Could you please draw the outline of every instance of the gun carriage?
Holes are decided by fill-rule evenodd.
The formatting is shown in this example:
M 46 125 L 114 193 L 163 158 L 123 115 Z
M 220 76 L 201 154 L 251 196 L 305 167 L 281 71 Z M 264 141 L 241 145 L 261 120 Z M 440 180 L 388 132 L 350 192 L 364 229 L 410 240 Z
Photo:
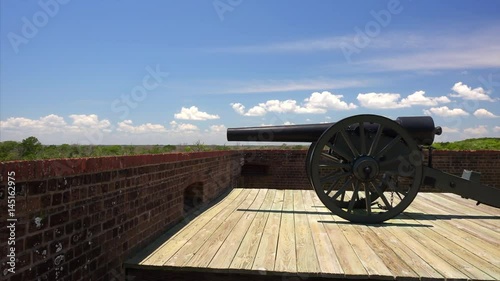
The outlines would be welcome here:
M 227 141 L 294 142 L 311 142 L 306 158 L 306 173 L 310 183 L 321 201 L 331 212 L 347 220 L 357 223 L 379 223 L 392 218 L 404 211 L 413 201 L 422 185 L 428 185 L 453 193 L 475 200 L 481 203 L 500 208 L 500 189 L 484 185 L 479 182 L 479 173 L 465 170 L 461 178 L 457 176 L 432 168 L 432 145 L 435 135 L 441 135 L 442 129 L 435 126 L 431 116 L 399 117 L 395 120 L 376 115 L 355 115 L 334 123 L 236 128 L 228 128 L 227 133 Z M 424 164 L 424 150 L 428 150 L 428 163 Z

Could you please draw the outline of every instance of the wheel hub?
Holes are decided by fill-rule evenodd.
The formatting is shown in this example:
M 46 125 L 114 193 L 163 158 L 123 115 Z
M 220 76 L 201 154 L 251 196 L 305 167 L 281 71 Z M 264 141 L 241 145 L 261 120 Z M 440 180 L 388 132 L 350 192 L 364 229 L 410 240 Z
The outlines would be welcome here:
M 369 181 L 376 177 L 379 173 L 379 165 L 377 161 L 371 157 L 367 156 L 363 156 L 355 160 L 353 167 L 353 173 L 356 178 L 362 181 Z

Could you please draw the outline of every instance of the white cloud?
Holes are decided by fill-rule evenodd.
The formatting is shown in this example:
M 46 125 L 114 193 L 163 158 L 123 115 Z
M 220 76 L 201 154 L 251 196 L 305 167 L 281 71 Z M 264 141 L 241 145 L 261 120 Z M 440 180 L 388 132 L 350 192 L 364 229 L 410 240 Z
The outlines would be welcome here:
M 443 132 L 442 135 L 448 134 L 451 133 L 459 133 L 459 130 L 457 128 L 453 128 L 444 126 L 441 126 Z
M 386 109 L 405 108 L 415 106 L 435 106 L 441 103 L 448 103 L 451 101 L 446 96 L 434 97 L 425 97 L 425 91 L 420 90 L 415 92 L 400 100 L 401 97 L 400 94 L 394 93 L 362 93 L 358 94 L 357 99 L 360 103 L 361 106 L 368 108 L 382 109 Z
M 50 130 L 51 132 L 60 131 L 64 130 L 67 124 L 64 120 L 64 118 L 53 114 L 51 114 L 44 117 L 39 118 L 38 120 L 21 117 L 11 117 L 4 121 L 0 121 L 0 127 L 6 129 L 17 129 L 15 128 L 24 129 L 28 129 L 36 131 L 43 131 Z
M 362 107 L 370 108 L 387 109 L 400 108 L 405 107 L 409 107 L 409 105 L 404 105 L 399 103 L 400 95 L 396 93 L 375 93 L 373 92 L 371 93 L 362 94 L 362 93 L 358 94 L 357 99 Z
M 155 124 L 148 123 L 137 126 L 133 126 L 133 122 L 130 120 L 126 120 L 118 123 L 117 131 L 131 133 L 137 134 L 146 133 L 151 133 L 155 132 L 159 133 L 166 132 L 166 128 L 163 125 Z
M 311 96 L 305 99 L 302 105 L 298 104 L 296 100 L 286 100 L 282 101 L 278 100 L 269 100 L 263 103 L 259 103 L 258 105 L 251 108 L 245 113 L 245 106 L 240 103 L 231 103 L 232 108 L 238 113 L 245 116 L 263 116 L 269 112 L 280 113 L 309 114 L 322 114 L 327 112 L 327 110 L 348 110 L 357 108 L 356 104 L 346 102 L 341 100 L 344 96 L 340 95 L 335 95 L 327 91 L 320 92 L 322 93 L 316 92 L 312 93 Z
M 219 52 L 242 53 L 268 53 L 281 52 L 303 52 L 339 49 L 344 43 L 353 43 L 353 39 L 352 36 L 338 36 L 334 37 L 329 37 L 283 42 L 278 42 L 259 45 L 236 46 L 213 49 L 213 51 Z
M 250 109 L 249 109 L 247 113 L 243 114 L 246 116 L 264 116 L 267 112 L 265 108 L 261 106 L 255 106 Z
M 477 100 L 494 101 L 482 87 L 478 87 L 473 89 L 470 87 L 466 85 L 461 82 L 457 82 L 451 89 L 457 94 L 450 94 L 451 97 L 458 97 L 467 100 Z
M 497 42 L 497 46 L 479 46 L 455 48 L 438 47 L 438 50 L 426 50 L 411 52 L 402 55 L 372 59 L 358 63 L 365 69 L 374 69 L 379 71 L 386 70 L 396 71 L 407 70 L 438 70 L 436 69 L 491 68 L 500 67 L 500 56 L 495 55 L 500 52 L 500 47 Z M 483 44 L 470 44 L 473 45 L 485 45 Z M 452 45 L 449 43 L 444 46 Z
M 101 129 L 105 129 L 110 127 L 111 125 L 110 121 L 106 119 L 102 120 L 99 120 L 98 116 L 96 114 L 84 115 L 77 115 L 73 114 L 68 116 L 72 119 L 73 119 L 72 128 L 84 128 Z
M 272 42 L 257 45 L 235 46 L 226 47 L 210 50 L 218 52 L 245 53 L 296 53 L 325 51 L 343 53 L 346 47 L 351 46 L 355 54 L 363 49 L 389 49 L 396 54 L 388 57 L 384 54 L 366 59 L 359 63 L 363 68 L 371 71 L 400 70 L 418 70 L 455 69 L 459 70 L 479 68 L 500 68 L 500 45 L 498 24 L 490 24 L 491 28 L 486 26 L 465 33 L 456 31 L 464 28 L 448 28 L 418 33 L 406 32 L 385 32 L 379 36 L 371 37 L 360 50 L 358 36 L 354 32 L 339 36 L 305 39 L 292 41 Z
M 483 136 L 488 134 L 488 130 L 486 126 L 484 125 L 480 125 L 480 126 L 472 128 L 467 128 L 463 130 L 465 134 L 470 135 L 480 136 L 479 135 Z
M 270 80 L 243 82 L 234 82 L 231 84 L 226 86 L 227 90 L 223 93 L 257 93 L 280 92 L 303 91 L 318 91 L 322 89 L 339 89 L 366 86 L 374 83 L 374 80 L 348 79 L 341 80 L 337 79 L 321 78 L 314 79 L 283 80 Z
M 486 26 L 466 32 L 457 32 L 460 28 L 455 30 L 449 29 L 441 29 L 419 34 L 395 34 L 389 38 L 388 42 L 391 49 L 396 55 L 388 56 L 383 55 L 365 60 L 358 64 L 365 69 L 378 71 L 397 70 L 430 70 L 453 69 L 458 70 L 484 68 L 496 68 L 500 67 L 500 56 L 496 55 L 500 52 L 500 38 L 496 35 L 500 33 L 498 25 L 492 24 L 491 27 Z M 383 35 L 378 37 L 387 37 Z
M 176 121 L 172 121 L 168 124 L 170 124 L 172 129 L 169 131 L 176 132 L 190 132 L 199 131 L 199 128 L 195 125 L 187 123 L 177 123 Z
M 445 117 L 447 117 L 468 116 L 470 114 L 468 113 L 462 109 L 458 108 L 451 109 L 446 106 L 441 107 L 431 108 L 428 110 L 423 110 L 424 114 L 429 115 L 435 115 Z
M 286 121 L 282 124 L 278 124 L 278 126 L 284 125 L 287 126 L 291 125 L 295 125 L 295 123 L 288 121 Z M 260 126 L 275 126 L 277 125 L 273 124 L 261 123 Z
M 312 93 L 310 97 L 305 99 L 306 104 L 305 107 L 308 108 L 323 108 L 335 110 L 346 110 L 358 108 L 355 104 L 351 103 L 347 103 L 341 100 L 343 97 L 343 95 L 335 95 L 327 91 L 323 91 L 322 93 L 316 92 Z
M 11 117 L 4 121 L 0 121 L 0 126 L 3 129 L 12 129 L 21 130 L 27 133 L 38 133 L 42 134 L 73 131 L 71 132 L 79 132 L 91 130 L 97 130 L 110 131 L 111 127 L 110 121 L 106 119 L 102 120 L 99 120 L 98 116 L 94 114 L 86 115 L 68 115 L 72 120 L 71 124 L 67 123 L 64 118 L 53 114 L 37 119 L 32 119 L 21 117 Z
M 419 90 L 421 91 L 416 91 L 416 92 L 401 100 L 401 105 L 407 105 L 411 106 L 415 105 L 428 106 L 435 106 L 439 104 L 440 103 L 447 103 L 451 102 L 449 98 L 445 96 L 437 97 L 426 97 L 425 95 L 425 91 Z
M 110 121 L 106 119 L 100 120 L 98 116 L 94 114 L 86 115 L 81 115 L 73 114 L 68 116 L 72 119 L 71 123 L 66 122 L 63 117 L 53 114 L 36 119 L 31 119 L 23 117 L 11 117 L 4 121 L 0 121 L 0 135 L 2 140 L 21 140 L 30 136 L 36 136 L 43 143 L 64 143 L 97 144 L 101 143 L 105 136 L 112 131 L 112 126 Z
M 230 104 L 234 111 L 241 115 L 244 115 L 245 113 L 245 106 L 240 103 L 232 103 Z
M 482 108 L 477 110 L 472 114 L 475 116 L 479 118 L 495 118 L 499 117 L 485 109 Z
M 65 122 L 65 118 L 52 114 L 36 119 L 32 119 L 24 117 L 13 117 L 0 121 L 0 141 L 12 140 L 19 141 L 30 136 L 35 136 L 45 145 L 66 143 L 87 145 L 91 144 L 96 145 L 109 144 L 139 145 L 164 144 L 191 144 L 200 139 L 207 144 L 222 144 L 227 142 L 224 132 L 226 128 L 222 125 L 212 125 L 203 130 L 192 124 L 172 121 L 169 126 L 149 123 L 134 125 L 133 120 L 126 120 L 113 124 L 107 119 L 100 119 L 96 114 L 82 115 L 73 114 Z
M 192 106 L 189 108 L 182 107 L 181 112 L 177 113 L 173 116 L 177 119 L 188 120 L 208 120 L 217 119 L 221 118 L 217 115 L 212 115 L 205 112 L 199 111 L 199 110 L 196 106 Z
M 500 133 L 500 126 L 495 126 L 493 129 L 493 131 L 498 133 L 499 131 Z
M 223 125 L 211 125 L 209 128 L 209 132 L 218 133 L 225 132 L 227 128 Z

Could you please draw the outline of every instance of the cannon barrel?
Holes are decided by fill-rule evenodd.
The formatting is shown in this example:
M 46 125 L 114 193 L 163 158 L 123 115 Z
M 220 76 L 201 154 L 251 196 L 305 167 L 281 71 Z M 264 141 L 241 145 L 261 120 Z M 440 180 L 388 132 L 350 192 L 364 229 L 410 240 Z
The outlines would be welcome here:
M 320 124 L 286 125 L 276 126 L 249 127 L 237 128 L 228 128 L 227 133 L 227 137 L 228 141 L 246 141 L 269 142 L 316 142 L 326 129 L 336 123 L 322 123 Z M 440 135 L 442 131 L 440 127 L 435 127 L 432 117 L 428 116 L 413 116 L 411 117 L 398 117 L 395 121 L 409 132 L 413 139 L 420 145 L 432 145 L 435 135 Z M 364 126 L 366 131 L 377 131 L 378 125 L 365 122 Z M 396 134 L 392 129 L 384 129 L 383 134 L 390 136 Z M 351 130 L 356 131 L 357 127 L 353 127 Z

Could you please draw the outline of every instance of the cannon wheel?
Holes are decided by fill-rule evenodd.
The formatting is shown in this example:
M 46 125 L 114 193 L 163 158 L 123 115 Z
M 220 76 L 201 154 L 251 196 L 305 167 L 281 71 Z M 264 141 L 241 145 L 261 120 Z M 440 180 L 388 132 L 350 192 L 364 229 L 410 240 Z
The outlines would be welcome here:
M 313 154 L 314 148 L 316 143 L 314 141 L 309 147 L 306 157 L 305 166 L 306 170 L 306 174 L 311 185 L 311 186 L 313 185 L 312 178 L 312 171 L 310 163 L 312 154 Z
M 310 146 L 307 153 L 306 158 L 306 164 L 305 162 L 306 168 L 306 174 L 311 185 L 312 186 L 314 186 L 312 178 L 312 171 L 311 158 L 313 154 L 315 148 L 316 142 L 312 142 Z M 358 209 L 363 207 L 366 203 L 364 199 L 364 197 L 362 200 L 358 199 L 354 204 L 353 208 Z M 347 208 L 349 203 L 348 202 L 340 201 L 336 201 L 336 203 L 339 207 L 343 208 Z M 371 199 L 370 197 L 371 202 L 374 202 L 379 197 L 377 193 L 371 193 Z M 331 148 L 329 151 L 330 155 L 332 153 Z
M 404 211 L 416 196 L 421 185 L 423 172 L 420 149 L 405 129 L 395 122 L 387 118 L 376 115 L 359 115 L 346 118 L 336 123 L 324 132 L 317 142 L 313 144 L 309 150 L 308 157 L 309 166 L 307 172 L 311 182 L 319 198 L 327 208 L 335 214 L 349 221 L 359 223 L 379 223 L 392 218 Z M 388 131 L 392 134 L 383 134 Z

